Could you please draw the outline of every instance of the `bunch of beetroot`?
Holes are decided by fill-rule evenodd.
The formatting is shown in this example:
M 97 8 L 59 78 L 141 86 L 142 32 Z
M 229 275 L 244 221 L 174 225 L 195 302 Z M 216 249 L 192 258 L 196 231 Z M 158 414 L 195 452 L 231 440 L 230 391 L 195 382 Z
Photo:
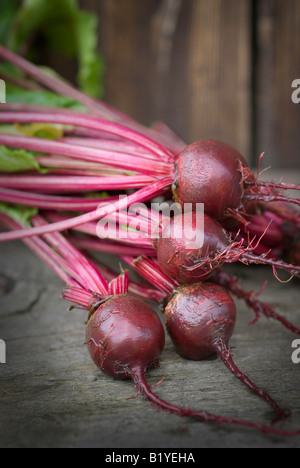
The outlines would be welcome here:
M 254 292 L 244 291 L 236 278 L 228 274 L 224 269 L 228 263 L 259 264 L 270 266 L 277 278 L 279 268 L 296 277 L 300 276 L 299 251 L 299 199 L 286 197 L 284 190 L 299 188 L 288 184 L 260 181 L 237 151 L 228 144 L 212 140 L 198 142 L 187 146 L 162 123 L 149 129 L 104 104 L 81 93 L 56 75 L 47 73 L 0 46 L 0 57 L 19 69 L 18 85 L 25 93 L 28 89 L 46 93 L 49 89 L 80 104 L 80 110 L 19 102 L 3 105 L 0 110 L 0 222 L 10 231 L 0 233 L 0 242 L 22 239 L 65 283 L 64 299 L 88 312 L 86 342 L 93 361 L 105 373 L 116 378 L 131 378 L 139 390 L 157 407 L 179 415 L 199 418 L 207 422 L 228 423 L 252 427 L 267 433 L 282 435 L 296 435 L 300 432 L 293 433 L 251 422 L 212 415 L 203 411 L 185 409 L 164 401 L 154 394 L 146 382 L 145 373 L 158 363 L 165 341 L 164 329 L 158 314 L 146 303 L 150 301 L 164 303 L 164 317 L 167 329 L 179 353 L 186 359 L 203 360 L 216 353 L 230 371 L 249 389 L 269 404 L 275 412 L 275 421 L 284 420 L 289 416 L 268 393 L 256 386 L 235 364 L 229 345 L 235 326 L 237 311 L 232 295 L 245 300 L 255 313 L 255 322 L 262 315 L 276 319 L 292 332 L 300 334 L 300 330 L 277 313 L 272 306 L 259 301 Z M 88 255 L 96 251 L 115 254 L 148 281 L 149 286 L 130 280 L 128 271 L 117 276 Z M 126 212 L 129 206 L 150 202 L 159 196 L 168 202 L 172 199 L 184 210 L 170 219 L 145 207 L 139 208 L 139 216 Z M 106 240 L 100 240 L 97 222 L 103 218 L 115 221 L 117 229 L 106 231 Z M 197 233 L 197 204 L 203 204 L 205 212 L 202 231 Z M 33 208 L 34 212 L 24 224 L 20 220 L 20 213 Z M 204 238 L 200 248 L 190 247 L 194 235 Z M 156 233 L 154 238 L 148 235 L 150 231 Z

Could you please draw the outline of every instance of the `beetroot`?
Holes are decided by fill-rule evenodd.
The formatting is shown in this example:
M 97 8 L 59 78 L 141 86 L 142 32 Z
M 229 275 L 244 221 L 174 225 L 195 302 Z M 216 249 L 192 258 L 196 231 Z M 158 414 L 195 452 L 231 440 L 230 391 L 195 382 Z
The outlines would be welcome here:
M 196 215 L 193 211 L 184 215 L 175 216 L 170 222 L 166 223 L 156 244 L 157 250 L 157 258 L 162 269 L 168 276 L 182 284 L 190 284 L 208 279 L 214 271 L 225 263 L 232 263 L 239 261 L 245 264 L 261 264 L 273 266 L 274 272 L 276 268 L 284 269 L 295 276 L 300 276 L 300 266 L 287 264 L 279 260 L 271 259 L 264 255 L 259 256 L 252 253 L 259 245 L 259 241 L 251 242 L 244 248 L 244 241 L 232 241 L 227 233 L 217 221 L 205 215 L 204 218 L 204 239 L 203 246 L 197 249 L 189 247 L 192 245 L 191 240 L 195 239 L 196 233 Z
M 203 360 L 217 353 L 223 355 L 223 348 L 227 349 L 229 341 L 233 333 L 236 321 L 237 312 L 234 302 L 229 294 L 224 288 L 212 283 L 204 283 L 200 284 L 182 286 L 175 291 L 172 298 L 165 309 L 166 325 L 179 353 L 185 358 L 193 360 Z
M 244 213 L 248 201 L 272 202 L 289 200 L 275 191 L 274 188 L 289 188 L 285 185 L 259 182 L 243 157 L 235 148 L 228 144 L 217 140 L 201 140 L 186 147 L 177 158 L 177 179 L 174 185 L 173 190 L 175 200 L 179 202 L 182 207 L 187 203 L 192 203 L 195 207 L 196 203 L 204 203 L 206 215 L 220 220 L 225 217 L 231 216 L 240 211 Z M 300 200 L 289 199 L 295 204 L 300 205 Z
M 243 194 L 242 177 L 240 170 L 240 163 L 245 167 L 247 166 L 246 162 L 240 153 L 234 148 L 228 144 L 213 140 L 202 140 L 188 146 L 178 157 L 178 174 L 176 186 L 174 189 L 174 197 L 182 206 L 186 203 L 204 203 L 206 214 L 217 219 L 223 217 L 228 209 L 238 209 L 242 207 L 242 198 Z
M 219 356 L 228 369 L 244 384 L 253 392 L 268 402 L 276 412 L 278 420 L 288 417 L 279 407 L 275 401 L 265 392 L 257 387 L 247 376 L 238 369 L 233 360 L 229 347 L 229 342 L 234 330 L 236 319 L 236 307 L 229 293 L 221 286 L 211 283 L 200 284 L 183 286 L 174 292 L 173 296 L 165 309 L 166 325 L 169 332 L 179 353 L 185 358 L 193 360 L 203 360 L 215 354 Z
M 88 322 L 86 332 L 86 339 L 88 348 L 91 356 L 96 365 L 105 373 L 117 378 L 125 378 L 132 377 L 139 368 L 145 372 L 158 362 L 159 357 L 164 348 L 165 342 L 165 334 L 160 319 L 154 310 L 148 305 L 140 300 L 127 295 L 122 296 L 115 296 L 109 299 L 97 308 L 91 315 Z

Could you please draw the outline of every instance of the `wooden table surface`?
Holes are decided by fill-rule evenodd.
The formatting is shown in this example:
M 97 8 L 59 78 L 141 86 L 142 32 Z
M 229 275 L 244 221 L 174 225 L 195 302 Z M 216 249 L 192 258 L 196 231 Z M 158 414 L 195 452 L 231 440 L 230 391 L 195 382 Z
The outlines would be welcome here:
M 137 394 L 131 381 L 117 381 L 103 375 L 94 365 L 84 344 L 86 314 L 79 310 L 68 311 L 68 305 L 60 299 L 62 285 L 52 272 L 21 243 L 0 244 L 0 338 L 6 341 L 8 363 L 0 365 L 0 447 L 38 447 L 168 448 L 223 447 L 300 447 L 300 437 L 285 439 L 273 436 L 265 436 L 249 428 L 211 425 L 159 411 L 142 398 L 127 399 Z M 154 389 L 161 397 L 182 406 L 205 410 L 235 418 L 243 418 L 268 424 L 274 416 L 266 404 L 251 393 L 231 375 L 220 361 L 192 362 L 184 360 L 177 355 L 169 338 L 161 360 L 161 367 L 150 372 L 147 379 L 152 385 L 166 376 L 165 381 Z M 292 341 L 297 338 L 277 322 L 263 318 L 256 325 L 248 326 L 254 315 L 241 301 L 237 301 L 239 313 L 236 330 L 231 342 L 237 364 L 259 385 L 271 393 L 283 408 L 292 411 L 292 416 L 285 429 L 300 429 L 300 364 L 292 364 Z M 263 267 L 252 268 L 234 267 L 246 288 L 258 290 L 267 278 L 270 282 L 262 297 L 273 304 L 282 313 L 300 327 L 300 291 L 298 279 L 284 285 L 274 279 L 270 270 Z

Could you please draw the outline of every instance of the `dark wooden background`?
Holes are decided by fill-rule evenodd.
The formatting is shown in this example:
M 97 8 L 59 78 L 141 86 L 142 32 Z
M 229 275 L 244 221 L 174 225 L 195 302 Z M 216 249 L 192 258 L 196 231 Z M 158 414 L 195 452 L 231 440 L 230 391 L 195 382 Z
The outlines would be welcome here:
M 292 169 L 300 167 L 299 149 L 300 143 L 300 104 L 296 105 L 291 100 L 293 80 L 300 78 L 300 0 L 81 0 L 82 7 L 96 12 L 99 17 L 99 47 L 106 64 L 105 87 L 105 100 L 144 123 L 149 124 L 157 119 L 162 119 L 188 142 L 203 138 L 218 138 L 233 144 L 255 165 L 259 155 L 266 151 L 266 164 L 278 168 Z

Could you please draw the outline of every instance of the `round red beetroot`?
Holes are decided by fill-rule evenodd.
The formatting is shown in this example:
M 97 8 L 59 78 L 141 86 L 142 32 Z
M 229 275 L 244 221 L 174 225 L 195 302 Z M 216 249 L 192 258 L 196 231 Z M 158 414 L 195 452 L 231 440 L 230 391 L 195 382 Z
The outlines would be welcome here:
M 165 336 L 162 324 L 157 314 L 149 305 L 138 299 L 125 295 L 112 297 L 103 304 L 93 313 L 88 322 L 86 330 L 86 341 L 91 356 L 95 364 L 105 373 L 117 378 L 127 378 L 132 376 L 136 369 L 143 369 L 145 372 L 157 363 L 159 357 L 164 348 L 165 342 Z
M 228 234 L 216 220 L 204 215 L 204 223 L 202 226 L 204 244 L 198 248 L 191 247 L 191 240 L 196 230 L 197 222 L 197 215 L 193 212 L 183 214 L 184 216 L 178 215 L 173 218 L 165 225 L 160 237 L 157 242 L 157 255 L 158 261 L 162 269 L 168 276 L 182 284 L 188 284 L 203 281 L 210 277 L 212 271 L 211 267 L 214 260 L 218 254 L 224 252 L 230 244 L 230 240 Z M 211 259 L 211 264 L 207 263 L 203 265 L 200 263 L 206 258 Z M 193 268 L 192 272 L 189 268 Z
M 271 265 L 276 275 L 275 269 L 277 268 L 286 270 L 294 276 L 300 277 L 300 266 L 295 264 L 289 264 L 265 255 L 259 255 L 253 252 L 258 250 L 262 240 L 252 239 L 250 243 L 242 239 L 239 241 L 231 240 L 228 233 L 224 230 L 220 223 L 204 214 L 204 223 L 201 223 L 201 228 L 196 229 L 198 216 L 196 212 L 189 212 L 182 215 L 177 215 L 164 225 L 159 238 L 156 242 L 157 254 L 157 258 L 160 266 L 164 273 L 174 280 L 181 284 L 192 284 L 209 279 L 212 273 L 218 268 L 227 263 L 234 263 L 238 261 L 244 264 L 252 264 Z M 202 245 L 200 242 L 201 237 L 200 233 L 202 233 Z
M 177 290 L 165 310 L 167 328 L 178 351 L 183 357 L 193 360 L 203 360 L 215 354 L 219 356 L 227 368 L 247 387 L 255 394 L 264 399 L 275 411 L 277 416 L 276 420 L 284 419 L 288 416 L 278 405 L 269 394 L 258 387 L 238 368 L 233 359 L 229 346 L 229 342 L 234 330 L 237 312 L 233 299 L 224 287 L 211 283 L 204 283 L 193 285 L 186 285 Z
M 178 351 L 183 357 L 193 360 L 202 360 L 218 352 L 224 345 L 228 346 L 229 340 L 233 333 L 236 320 L 236 306 L 230 295 L 223 287 L 210 283 L 197 284 L 184 286 L 177 290 L 165 309 L 166 323 L 167 328 Z
M 222 218 L 228 213 L 228 209 L 232 209 L 236 210 L 242 206 L 243 188 L 243 179 L 240 169 L 241 165 L 247 168 L 247 163 L 239 152 L 233 147 L 226 143 L 214 140 L 201 140 L 190 145 L 179 155 L 178 162 L 178 176 L 174 194 L 175 198 L 182 206 L 186 203 L 204 203 L 205 207 L 205 213 L 216 219 Z

